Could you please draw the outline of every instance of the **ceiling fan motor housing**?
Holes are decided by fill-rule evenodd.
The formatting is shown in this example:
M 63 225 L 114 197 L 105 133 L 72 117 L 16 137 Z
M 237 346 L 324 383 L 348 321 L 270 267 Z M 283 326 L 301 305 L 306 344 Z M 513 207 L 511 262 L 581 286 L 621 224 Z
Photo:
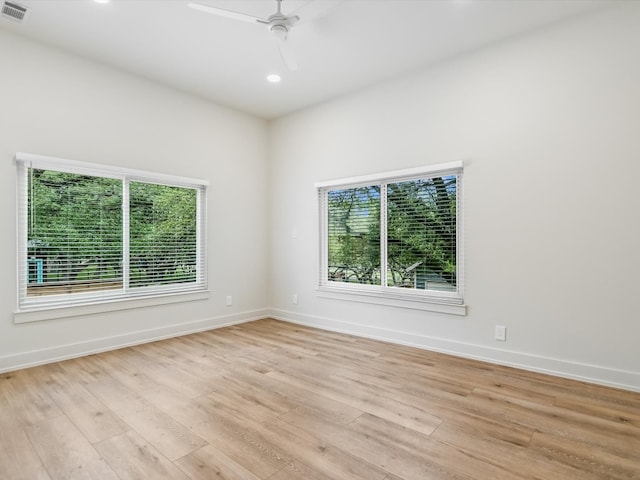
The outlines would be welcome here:
M 284 24 L 280 23 L 270 24 L 269 30 L 277 37 L 282 40 L 286 40 L 289 30 L 288 26 Z

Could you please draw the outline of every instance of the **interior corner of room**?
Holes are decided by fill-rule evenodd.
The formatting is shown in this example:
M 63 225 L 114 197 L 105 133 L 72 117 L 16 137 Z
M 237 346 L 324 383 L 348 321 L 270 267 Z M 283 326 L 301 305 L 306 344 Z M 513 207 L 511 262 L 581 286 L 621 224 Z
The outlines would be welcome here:
M 22 35 L 14 24 L 0 23 L 1 87 L 3 98 L 0 114 L 0 205 L 3 215 L 0 334 L 0 372 L 264 318 L 271 318 L 640 392 L 639 325 L 635 303 L 640 263 L 637 182 L 640 177 L 638 131 L 640 123 L 639 3 L 615 2 L 602 8 L 497 40 L 361 88 L 281 114 L 264 114 L 212 100 L 65 49 L 39 38 Z M 34 321 L 13 322 L 17 309 L 17 188 L 15 153 L 26 152 L 209 181 L 207 207 L 208 294 L 193 301 L 163 302 L 107 311 L 86 310 L 68 316 L 39 314 Z M 463 162 L 464 307 L 407 308 L 406 298 L 381 304 L 358 297 L 318 292 L 318 182 L 447 163 Z M 286 73 L 279 84 L 259 86 L 265 98 L 277 89 L 293 88 L 294 80 Z M 304 75 L 304 58 L 298 58 L 298 75 Z M 162 77 L 163 67 L 149 64 Z M 94 7 L 112 9 L 118 2 Z M 33 10 L 38 2 L 24 1 Z

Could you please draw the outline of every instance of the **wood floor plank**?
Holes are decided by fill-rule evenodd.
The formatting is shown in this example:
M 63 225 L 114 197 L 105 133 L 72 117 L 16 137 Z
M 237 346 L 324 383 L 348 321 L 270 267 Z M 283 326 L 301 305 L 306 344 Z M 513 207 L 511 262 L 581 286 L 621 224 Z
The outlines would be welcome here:
M 531 444 L 531 451 L 537 451 L 554 461 L 573 467 L 581 472 L 588 472 L 601 478 L 616 479 L 631 479 L 635 480 L 640 479 L 640 470 L 638 462 L 640 461 L 640 450 L 636 450 L 636 457 L 621 456 L 601 451 L 595 452 L 590 444 L 545 433 L 536 432 L 533 436 Z
M 263 345 L 269 346 L 273 349 L 282 349 L 286 351 L 298 355 L 314 357 L 318 352 L 309 346 L 290 340 L 283 336 L 275 338 L 268 335 L 258 335 L 255 333 L 249 332 L 245 332 L 237 328 L 234 332 L 239 338 L 244 340 L 258 342 Z
M 216 403 L 214 410 L 228 419 L 235 417 L 237 422 L 249 427 L 252 433 L 260 438 L 260 443 L 270 452 L 280 452 L 279 456 L 285 459 L 288 468 L 293 471 L 316 472 L 331 478 L 343 478 L 353 480 L 381 480 L 386 476 L 387 472 L 328 443 L 323 441 L 312 433 L 281 421 L 274 417 L 265 417 L 261 412 L 257 413 L 250 409 L 236 408 L 232 399 L 227 402 Z
M 289 383 L 280 381 L 269 376 L 250 369 L 228 367 L 228 371 L 239 381 L 246 385 L 250 385 L 255 389 L 271 392 L 285 397 L 293 403 L 287 411 L 309 411 L 338 423 L 347 424 L 365 412 L 346 404 L 318 394 L 318 392 L 312 392 Z
M 294 461 L 291 465 L 288 465 L 271 476 L 266 480 L 335 480 L 335 479 L 315 471 L 304 465 L 302 465 Z
M 258 432 L 253 431 L 252 424 L 247 424 L 234 416 L 222 414 L 214 407 L 209 413 L 211 420 L 194 426 L 193 431 L 206 440 L 212 446 L 239 464 L 259 478 L 267 478 L 286 467 L 294 464 L 294 459 L 284 451 L 274 447 Z
M 107 371 L 96 367 L 91 361 L 96 355 L 91 355 L 89 356 L 67 360 L 58 364 L 61 370 L 65 372 L 68 377 L 79 383 L 90 383 L 109 377 Z
M 189 480 L 187 476 L 136 432 L 130 430 L 124 433 L 95 444 L 97 450 L 122 480 L 144 480 L 148 479 L 159 480 Z
M 156 346 L 155 343 L 141 345 L 136 349 L 126 349 L 119 362 L 128 375 L 136 375 L 142 372 L 155 381 L 166 385 L 193 399 L 211 391 L 211 386 L 218 375 L 215 369 L 202 370 L 197 372 L 182 363 L 173 351 Z
M 564 437 L 568 439 L 575 438 L 590 444 L 595 448 L 605 451 L 621 452 L 624 456 L 640 451 L 640 429 L 623 421 L 611 421 L 562 407 L 542 405 L 519 398 L 497 394 L 478 389 L 466 400 L 475 404 L 474 408 L 478 409 L 487 416 L 492 416 L 500 421 L 535 429 L 536 431 Z
M 134 377 L 119 379 L 123 384 L 131 389 L 138 387 L 137 391 L 142 399 L 154 406 L 178 422 L 190 429 L 195 425 L 210 420 L 209 416 L 205 409 L 198 403 L 197 399 L 193 399 L 186 395 L 164 384 L 159 383 L 143 374 L 139 374 Z
M 294 458 L 315 471 L 329 478 L 341 478 L 353 480 L 382 480 L 389 473 L 380 467 L 351 453 L 347 450 L 336 446 L 318 437 L 313 432 L 309 432 L 279 420 L 273 420 L 260 425 L 264 430 L 265 437 L 270 439 L 273 443 L 279 445 L 288 452 L 293 453 Z
M 113 411 L 107 408 L 81 385 L 73 384 L 57 389 L 49 393 L 58 406 L 91 443 L 95 443 L 126 431 L 128 427 Z
M 266 374 L 273 377 L 311 390 L 317 390 L 324 396 L 380 417 L 385 418 L 422 433 L 429 434 L 435 430 L 442 421 L 440 418 L 419 407 L 406 404 L 398 401 L 392 397 L 380 395 L 380 390 L 370 385 L 357 384 L 357 388 L 352 384 L 335 376 L 324 378 L 320 375 L 314 376 L 311 369 L 307 371 L 289 368 L 285 370 L 275 370 Z
M 112 410 L 126 423 L 169 459 L 174 460 L 194 451 L 206 444 L 204 440 L 192 432 L 186 427 L 138 395 L 130 391 L 119 382 L 113 381 L 101 381 L 87 384 L 87 388 Z
M 91 444 L 127 431 L 128 427 L 123 421 L 94 396 L 84 388 L 82 384 L 71 379 L 62 368 L 54 370 L 46 367 L 34 371 L 40 371 L 39 377 L 43 385 L 43 389 L 59 408 L 86 437 Z
M 56 418 L 39 422 L 26 428 L 26 432 L 35 449 L 42 460 L 48 473 L 52 480 L 118 480 L 118 476 L 114 472 L 83 435 L 75 427 L 65 415 Z
M 135 391 L 138 399 L 146 401 L 188 428 L 194 424 L 207 421 L 208 416 L 197 403 L 190 398 L 190 392 L 185 393 L 153 379 L 146 375 L 144 366 L 131 364 L 132 357 L 129 355 L 124 358 L 114 356 L 107 361 L 103 359 L 94 359 L 95 363 L 103 368 L 110 367 L 110 376 L 105 379 L 107 382 L 116 380 L 125 388 L 124 395 L 130 395 Z
M 519 478 L 515 475 L 508 475 L 502 465 L 485 461 L 437 440 L 433 436 L 417 435 L 411 430 L 389 421 L 369 414 L 364 414 L 349 425 L 347 430 L 336 432 L 331 436 L 331 440 L 344 448 L 351 448 L 351 439 L 355 437 L 362 440 L 360 446 L 372 445 L 381 445 L 388 454 L 384 459 L 379 458 L 380 448 L 361 448 L 358 454 L 371 459 L 378 458 L 378 462 L 384 462 L 384 468 L 396 475 L 406 478 L 420 478 L 421 470 L 433 475 L 470 478 Z M 372 451 L 378 451 L 378 457 L 371 456 Z M 413 465 L 409 469 L 406 465 Z
M 290 416 L 282 419 L 292 423 L 301 429 L 312 432 L 330 444 L 381 469 L 407 480 L 414 480 L 436 478 L 461 478 L 465 479 L 486 478 L 497 478 L 495 469 L 484 476 L 476 476 L 470 465 L 469 459 L 465 458 L 455 449 L 446 447 L 427 436 L 369 414 L 364 414 L 345 428 L 322 419 L 311 417 L 299 417 L 295 419 Z M 460 470 L 465 467 L 470 470 L 466 472 Z M 464 458 L 464 462 L 459 461 Z
M 41 421 L 58 417 L 63 414 L 44 389 L 40 388 L 32 370 L 22 370 L 3 375 L 1 382 L 1 387 L 7 402 L 6 401 L 7 414 L 19 421 L 25 426 L 32 425 Z
M 265 388 L 261 384 L 253 385 L 231 373 L 221 376 L 220 381 L 214 388 L 212 392 L 205 396 L 215 402 L 221 402 L 231 406 L 235 409 L 247 414 L 254 416 L 260 416 L 266 418 L 277 416 L 297 406 L 294 401 L 276 391 Z
M 526 445 L 519 443 L 512 443 L 492 434 L 491 430 L 487 432 L 476 425 L 447 422 L 442 425 L 432 434 L 432 438 L 465 452 L 469 455 L 500 467 L 504 472 L 504 476 L 508 478 L 531 478 L 552 479 L 579 478 L 586 480 L 593 480 L 601 477 L 591 471 L 582 471 L 544 454 L 541 450 L 533 452 L 528 441 Z M 526 463 L 526 474 L 522 474 L 522 465 Z
M 193 480 L 229 479 L 256 480 L 260 480 L 260 477 L 258 477 L 230 458 L 210 445 L 208 445 L 176 461 L 176 465 Z
M 0 392 L 0 453 L 0 477 L 5 479 L 18 480 L 51 480 L 40 458 L 34 448 L 20 423 L 9 417 L 2 416 L 2 412 L 6 413 L 4 399 Z
M 601 419 L 618 423 L 619 422 L 632 425 L 636 427 L 640 428 L 640 409 L 637 407 L 632 407 L 610 402 L 602 402 L 598 400 L 593 400 L 585 403 L 584 399 L 577 396 L 563 396 L 555 399 L 554 404 L 555 406 Z

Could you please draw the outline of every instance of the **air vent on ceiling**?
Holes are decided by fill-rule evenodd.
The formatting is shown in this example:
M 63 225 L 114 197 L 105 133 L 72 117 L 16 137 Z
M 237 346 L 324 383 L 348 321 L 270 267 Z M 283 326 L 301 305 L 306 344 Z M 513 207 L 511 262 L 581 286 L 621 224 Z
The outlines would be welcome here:
M 27 8 L 12 2 L 5 1 L 2 5 L 1 16 L 15 21 L 22 22 L 27 12 Z

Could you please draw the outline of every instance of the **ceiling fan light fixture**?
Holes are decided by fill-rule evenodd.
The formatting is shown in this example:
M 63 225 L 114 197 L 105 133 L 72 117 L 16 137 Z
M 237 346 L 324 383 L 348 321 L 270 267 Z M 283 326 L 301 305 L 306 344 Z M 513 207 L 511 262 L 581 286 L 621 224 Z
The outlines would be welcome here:
M 270 27 L 270 31 L 275 35 L 277 39 L 282 41 L 286 40 L 288 35 L 289 30 L 286 25 L 279 24 L 275 24 Z

